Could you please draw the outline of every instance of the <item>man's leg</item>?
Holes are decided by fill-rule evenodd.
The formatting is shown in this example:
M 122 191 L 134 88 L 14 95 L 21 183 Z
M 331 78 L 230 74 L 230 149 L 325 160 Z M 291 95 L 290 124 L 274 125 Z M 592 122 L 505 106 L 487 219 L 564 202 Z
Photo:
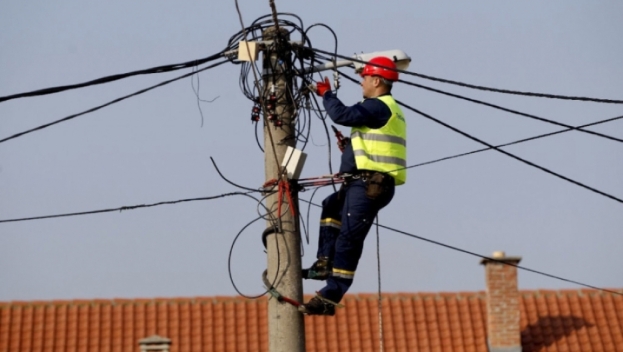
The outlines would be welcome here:
M 344 202 L 344 190 L 340 190 L 328 196 L 322 203 L 322 210 L 319 231 L 319 243 L 317 255 L 318 258 L 325 257 L 333 260 L 335 252 L 335 242 L 340 232 L 341 226 L 342 209 Z
M 379 208 L 376 200 L 372 200 L 366 197 L 366 190 L 365 183 L 361 180 L 356 180 L 352 184 L 345 196 L 345 201 L 342 216 L 342 226 L 338 237 L 335 243 L 335 252 L 333 270 L 332 274 L 327 280 L 327 285 L 319 291 L 321 296 L 335 302 L 339 302 L 352 284 L 356 269 L 363 250 L 364 241 L 371 227 Z
M 362 253 L 364 240 L 371 227 L 375 217 L 379 210 L 389 204 L 394 194 L 393 182 L 377 199 L 371 199 L 366 196 L 366 186 L 363 180 L 354 180 L 345 193 L 344 206 L 342 212 L 342 225 L 336 244 L 332 275 L 327 280 L 327 285 L 319 291 L 319 297 L 315 297 L 306 304 L 302 305 L 299 310 L 306 314 L 335 315 L 335 305 L 329 302 L 339 303 L 344 295 L 352 284 L 355 272 Z
M 341 225 L 341 214 L 344 201 L 343 196 L 343 191 L 341 190 L 328 196 L 322 203 L 322 209 L 319 232 L 319 239 L 317 255 L 317 261 L 308 269 L 303 269 L 303 278 L 307 279 L 326 280 L 329 276 L 331 272 L 333 259 L 335 252 L 335 242 L 339 234 Z

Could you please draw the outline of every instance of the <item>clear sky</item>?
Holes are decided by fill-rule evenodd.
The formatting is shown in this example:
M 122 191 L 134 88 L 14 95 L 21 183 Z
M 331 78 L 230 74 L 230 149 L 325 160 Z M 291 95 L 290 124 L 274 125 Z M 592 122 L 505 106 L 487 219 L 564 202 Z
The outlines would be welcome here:
M 264 157 L 257 147 L 250 118 L 251 105 L 238 87 L 239 66 L 227 64 L 200 74 L 201 99 L 219 98 L 212 103 L 203 103 L 204 127 L 189 78 L 73 120 L 0 144 L 0 219 L 82 211 L 221 194 L 237 190 L 220 179 L 209 161 L 211 155 L 231 180 L 249 187 L 260 187 L 264 179 Z M 336 30 L 342 55 L 400 48 L 412 56 L 411 71 L 485 86 L 558 94 L 623 99 L 623 3 L 619 1 L 341 1 L 276 1 L 278 11 L 299 14 L 307 26 L 320 21 Z M 87 216 L 0 224 L 0 300 L 235 295 L 227 273 L 227 257 L 235 234 L 257 215 L 257 204 L 246 198 L 230 198 Z M 492 151 L 409 170 L 408 184 L 399 187 L 393 202 L 379 214 L 382 224 L 485 255 L 500 249 L 523 258 L 523 266 L 601 287 L 623 287 L 623 205 Z M 81 82 L 118 73 L 205 57 L 223 49 L 240 26 L 233 1 L 144 1 L 13 0 L 0 2 L 0 96 L 47 87 Z M 382 290 L 389 292 L 484 290 L 484 273 L 478 258 L 381 229 Z M 575 131 L 506 148 L 509 152 L 623 199 L 623 143 Z M 393 94 L 399 99 L 490 143 L 500 144 L 562 128 L 399 84 Z M 0 138 L 85 110 L 182 73 L 178 72 L 131 78 L 114 83 L 41 97 L 19 99 L 0 103 Z M 623 105 L 519 97 L 455 87 L 404 76 L 409 80 L 576 126 L 623 114 Z M 408 111 L 409 165 L 480 148 L 477 143 Z M 248 295 L 262 291 L 260 276 L 267 263 L 260 236 L 265 224 L 259 222 L 245 231 L 234 249 L 232 265 L 236 284 Z M 318 119 L 313 121 L 304 176 L 328 174 L 326 140 Z M 377 286 L 375 232 L 370 234 L 351 292 L 376 292 Z M 518 281 L 521 289 L 578 288 L 574 285 L 521 270 Z M 268 1 L 239 0 L 245 24 L 269 12 Z M 311 244 L 305 246 L 304 264 L 310 265 L 315 257 L 319 211 L 311 208 Z M 334 42 L 328 31 L 317 27 L 309 32 L 315 47 L 332 51 Z M 339 95 L 349 105 L 361 99 L 361 88 L 344 80 Z M 623 120 L 590 128 L 623 139 Z M 304 282 L 305 293 L 313 293 L 321 284 Z M 315 194 L 317 203 L 331 191 L 326 187 Z M 334 148 L 332 160 L 337 169 L 340 153 Z

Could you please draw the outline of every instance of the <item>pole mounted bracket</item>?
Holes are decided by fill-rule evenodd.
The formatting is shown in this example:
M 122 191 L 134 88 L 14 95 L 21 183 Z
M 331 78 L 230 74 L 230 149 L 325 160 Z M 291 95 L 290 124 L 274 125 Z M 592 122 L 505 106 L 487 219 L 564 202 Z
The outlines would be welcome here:
M 238 60 L 241 61 L 253 62 L 257 60 L 259 51 L 258 42 L 240 41 L 239 44 L 238 56 Z
M 237 60 L 244 61 L 253 61 L 257 60 L 257 56 L 261 50 L 264 50 L 274 44 L 274 40 L 260 40 L 256 41 L 239 41 L 239 47 L 235 49 L 230 50 L 223 52 L 223 56 L 229 57 L 230 59 L 236 57 L 237 54 Z M 290 41 L 288 44 L 300 46 L 304 43 L 300 41 Z M 248 52 L 246 46 L 248 42 L 249 46 L 249 50 Z M 245 58 L 253 58 L 253 60 L 245 60 Z M 248 55 L 250 50 L 250 54 L 255 54 L 253 55 Z
M 287 174 L 287 178 L 293 180 L 299 179 L 307 157 L 307 154 L 297 149 L 288 146 L 283 160 L 281 166 L 286 169 Z

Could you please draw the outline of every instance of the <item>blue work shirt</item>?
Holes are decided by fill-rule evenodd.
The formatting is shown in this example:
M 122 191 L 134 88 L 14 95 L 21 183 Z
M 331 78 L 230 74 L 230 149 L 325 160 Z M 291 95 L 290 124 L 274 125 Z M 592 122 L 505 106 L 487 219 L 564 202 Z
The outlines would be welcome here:
M 375 98 L 365 100 L 349 107 L 345 106 L 331 91 L 327 91 L 324 95 L 323 100 L 323 104 L 330 118 L 337 124 L 350 127 L 359 126 L 364 126 L 376 129 L 383 127 L 389 120 L 392 114 L 390 108 L 380 100 Z M 354 173 L 357 169 L 352 144 L 348 143 L 344 149 L 341 159 L 340 173 Z

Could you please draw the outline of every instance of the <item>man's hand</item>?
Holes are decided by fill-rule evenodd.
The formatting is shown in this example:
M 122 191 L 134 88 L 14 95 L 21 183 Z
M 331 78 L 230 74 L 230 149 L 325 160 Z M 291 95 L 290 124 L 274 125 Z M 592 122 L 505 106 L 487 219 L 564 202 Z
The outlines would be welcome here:
M 324 81 L 318 82 L 316 85 L 316 92 L 319 96 L 324 97 L 324 95 L 326 92 L 331 90 L 331 86 L 328 77 L 325 77 Z
M 338 140 L 337 145 L 341 152 L 344 152 L 344 150 L 348 144 L 349 145 L 351 142 L 351 138 L 349 137 L 344 137 L 340 140 Z

